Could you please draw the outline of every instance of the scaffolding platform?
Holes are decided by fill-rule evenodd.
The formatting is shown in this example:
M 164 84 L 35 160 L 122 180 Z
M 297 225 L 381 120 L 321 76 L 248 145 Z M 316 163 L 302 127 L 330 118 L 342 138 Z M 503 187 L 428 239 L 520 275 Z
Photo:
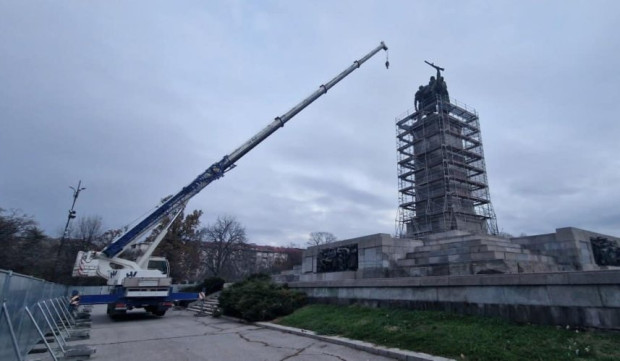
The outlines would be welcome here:
M 427 103 L 418 111 L 408 112 L 396 119 L 398 160 L 399 206 L 396 234 L 403 238 L 419 238 L 425 235 L 457 230 L 478 234 L 498 235 L 495 213 L 491 204 L 478 115 L 475 110 L 457 102 L 437 96 L 435 100 Z

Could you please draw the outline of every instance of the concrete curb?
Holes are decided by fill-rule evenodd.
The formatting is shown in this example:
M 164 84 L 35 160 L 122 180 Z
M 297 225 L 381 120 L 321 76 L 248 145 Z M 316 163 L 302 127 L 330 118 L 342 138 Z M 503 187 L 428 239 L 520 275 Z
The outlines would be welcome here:
M 327 342 L 349 347 L 381 356 L 388 357 L 403 361 L 455 361 L 457 360 L 427 354 L 423 353 L 379 346 L 367 342 L 359 341 L 337 336 L 327 336 L 319 335 L 312 331 L 284 326 L 279 325 L 267 322 L 256 322 L 255 325 L 262 327 L 289 333 L 307 337 Z

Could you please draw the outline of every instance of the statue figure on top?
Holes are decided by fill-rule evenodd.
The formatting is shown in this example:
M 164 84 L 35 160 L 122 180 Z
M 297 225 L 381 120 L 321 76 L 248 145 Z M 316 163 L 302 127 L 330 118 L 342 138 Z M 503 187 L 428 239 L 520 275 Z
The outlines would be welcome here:
M 429 84 L 425 86 L 420 86 L 418 90 L 415 94 L 414 102 L 416 111 L 420 111 L 424 106 L 436 100 L 437 96 L 439 96 L 443 99 L 448 100 L 449 96 L 446 83 L 443 77 L 440 72 L 446 70 L 427 61 L 424 62 L 437 70 L 437 77 L 431 75 L 430 79 Z

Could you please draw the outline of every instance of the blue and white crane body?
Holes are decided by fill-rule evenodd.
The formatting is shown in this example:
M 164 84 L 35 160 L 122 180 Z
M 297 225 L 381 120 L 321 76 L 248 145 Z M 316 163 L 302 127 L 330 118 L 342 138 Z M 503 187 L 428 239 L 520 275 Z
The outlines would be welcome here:
M 387 46 L 382 42 L 377 47 L 332 79 L 287 112 L 276 118 L 263 129 L 232 152 L 213 164 L 187 185 L 101 251 L 79 252 L 74 268 L 73 275 L 87 277 L 99 276 L 108 279 L 108 285 L 113 286 L 113 292 L 109 295 L 92 296 L 88 295 L 81 296 L 81 304 L 108 303 L 108 313 L 112 315 L 123 312 L 128 309 L 143 308 L 157 315 L 163 315 L 173 302 L 198 298 L 196 294 L 171 293 L 171 281 L 168 271 L 168 263 L 164 258 L 151 257 L 152 253 L 164 237 L 169 226 L 181 212 L 189 200 L 212 182 L 220 178 L 228 171 L 235 167 L 234 163 L 284 125 L 297 114 L 381 50 L 388 50 Z M 124 251 L 137 244 L 151 231 L 165 220 L 169 221 L 153 242 L 149 243 L 144 254 L 134 261 L 120 257 Z

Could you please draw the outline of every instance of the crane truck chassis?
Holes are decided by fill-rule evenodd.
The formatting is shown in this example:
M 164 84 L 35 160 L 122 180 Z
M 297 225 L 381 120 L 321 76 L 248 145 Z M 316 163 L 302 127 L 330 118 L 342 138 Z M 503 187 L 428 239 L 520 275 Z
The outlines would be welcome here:
M 113 317 L 135 308 L 142 308 L 158 316 L 162 316 L 176 302 L 186 302 L 198 299 L 198 293 L 172 293 L 171 281 L 168 262 L 163 258 L 150 256 L 163 239 L 169 227 L 180 214 L 189 200 L 212 182 L 224 176 L 224 174 L 234 168 L 237 161 L 322 95 L 381 50 L 388 51 L 386 44 L 382 41 L 378 46 L 325 84 L 320 85 L 316 91 L 282 115 L 277 117 L 263 129 L 232 152 L 213 164 L 191 182 L 107 246 L 101 251 L 80 251 L 77 256 L 72 273 L 74 277 L 102 277 L 108 280 L 111 291 L 106 295 L 81 295 L 80 304 L 108 304 L 108 315 Z M 143 240 L 147 233 L 163 222 L 166 224 L 153 240 L 149 242 L 143 254 L 134 261 L 121 257 L 122 253 Z M 390 65 L 386 60 L 386 68 Z

